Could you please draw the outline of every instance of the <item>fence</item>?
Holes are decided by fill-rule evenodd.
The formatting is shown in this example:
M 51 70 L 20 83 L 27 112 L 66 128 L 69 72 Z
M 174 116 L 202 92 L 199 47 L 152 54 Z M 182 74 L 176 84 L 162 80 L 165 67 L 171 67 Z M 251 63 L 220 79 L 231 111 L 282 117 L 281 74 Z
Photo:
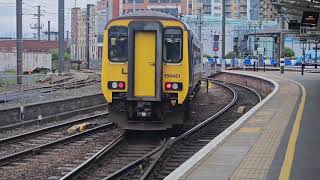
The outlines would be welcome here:
M 43 74 L 39 75 L 38 74 L 34 75 L 24 75 L 20 76 L 14 75 L 0 75 L 0 109 L 6 108 L 10 107 L 23 106 L 27 104 L 48 101 L 56 99 L 61 99 L 81 96 L 86 95 L 90 95 L 101 92 L 100 87 L 99 79 L 91 78 L 74 79 L 70 74 L 49 74 L 47 75 Z M 17 77 L 21 77 L 23 82 L 22 84 L 17 84 Z

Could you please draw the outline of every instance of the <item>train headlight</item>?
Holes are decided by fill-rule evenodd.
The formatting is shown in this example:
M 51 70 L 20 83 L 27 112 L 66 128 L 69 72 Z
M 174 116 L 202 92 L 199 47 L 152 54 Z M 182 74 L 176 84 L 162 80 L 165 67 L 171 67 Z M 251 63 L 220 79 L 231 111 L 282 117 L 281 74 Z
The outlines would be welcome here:
M 118 87 L 118 83 L 116 82 L 112 82 L 111 86 L 113 90 L 114 89 L 117 89 Z
M 174 82 L 166 82 L 165 85 L 165 90 L 170 91 L 170 90 L 173 91 L 180 91 L 184 88 L 183 87 L 182 83 Z
M 125 82 L 121 81 L 109 81 L 108 84 L 108 88 L 112 90 L 124 90 L 125 88 Z
M 178 90 L 179 86 L 177 83 L 173 83 L 172 86 L 173 91 L 174 90 Z

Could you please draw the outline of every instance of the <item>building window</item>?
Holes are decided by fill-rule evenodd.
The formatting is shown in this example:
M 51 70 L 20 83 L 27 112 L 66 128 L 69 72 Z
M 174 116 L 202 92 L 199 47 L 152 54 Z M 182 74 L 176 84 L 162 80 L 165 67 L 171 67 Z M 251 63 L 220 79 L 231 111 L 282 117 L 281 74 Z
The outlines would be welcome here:
M 149 0 L 149 3 L 158 3 L 158 0 Z
M 135 0 L 135 2 L 136 3 L 144 3 L 144 0 Z M 128 3 L 133 3 L 134 1 L 134 0 L 128 0 Z

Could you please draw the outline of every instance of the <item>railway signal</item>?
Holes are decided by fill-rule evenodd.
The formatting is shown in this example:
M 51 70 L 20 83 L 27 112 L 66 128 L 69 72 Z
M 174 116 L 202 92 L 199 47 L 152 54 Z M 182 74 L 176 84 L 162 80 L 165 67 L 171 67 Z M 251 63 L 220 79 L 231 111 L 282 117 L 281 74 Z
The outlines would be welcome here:
M 214 35 L 214 41 L 219 41 L 219 35 Z
M 219 52 L 219 35 L 214 35 L 214 40 L 213 47 L 213 51 L 217 52 L 218 50 Z
M 233 51 L 236 53 L 237 57 L 239 52 L 238 48 L 238 44 L 239 38 L 238 37 L 234 37 L 233 42 L 234 42 L 233 47 Z

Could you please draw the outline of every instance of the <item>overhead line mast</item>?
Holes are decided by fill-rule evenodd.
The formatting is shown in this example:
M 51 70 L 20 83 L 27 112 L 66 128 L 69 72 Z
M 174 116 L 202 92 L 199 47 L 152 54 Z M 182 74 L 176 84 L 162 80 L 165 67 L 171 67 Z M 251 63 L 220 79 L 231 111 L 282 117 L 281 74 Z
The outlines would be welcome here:
M 22 48 L 22 0 L 16 0 L 16 34 L 17 58 L 17 84 L 22 84 Z

